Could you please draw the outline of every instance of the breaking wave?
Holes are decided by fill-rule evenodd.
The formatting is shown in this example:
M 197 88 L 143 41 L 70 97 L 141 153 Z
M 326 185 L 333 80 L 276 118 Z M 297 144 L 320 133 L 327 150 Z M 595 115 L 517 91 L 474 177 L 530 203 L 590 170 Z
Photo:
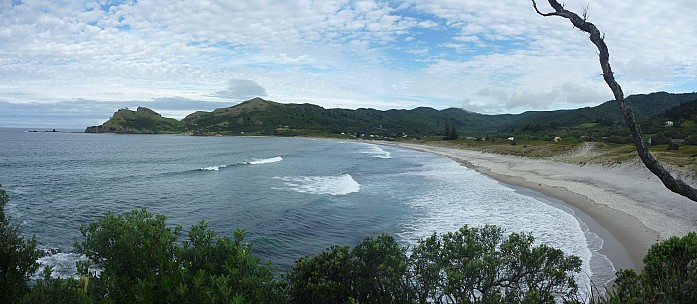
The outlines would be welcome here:
M 86 261 L 89 259 L 83 254 L 71 252 L 64 252 L 60 249 L 40 246 L 39 250 L 45 255 L 41 257 L 36 261 L 40 264 L 38 271 L 31 276 L 30 280 L 34 281 L 44 278 L 44 271 L 45 267 L 51 267 L 52 269 L 51 277 L 65 279 L 72 277 L 74 278 L 78 276 L 76 266 L 76 262 L 81 261 Z M 101 269 L 91 264 L 89 271 L 96 274 L 100 273 Z
M 198 170 L 205 171 L 218 171 L 222 168 L 226 168 L 228 166 L 226 165 L 222 165 L 218 166 L 214 166 L 201 168 Z
M 367 148 L 359 151 L 361 153 L 367 154 L 371 154 L 373 158 L 379 158 L 388 159 L 392 158 L 390 153 L 386 151 L 385 151 L 380 147 L 376 145 L 370 144 L 369 143 Z
M 317 194 L 342 195 L 359 192 L 361 186 L 350 174 L 341 174 L 343 175 L 331 176 L 307 176 L 285 177 L 276 177 L 274 178 L 282 180 L 287 187 L 291 190 L 303 193 Z
M 219 171 L 224 168 L 237 166 L 248 165 L 256 165 L 273 163 L 282 161 L 283 160 L 281 156 L 277 156 L 277 157 L 268 158 L 264 159 L 256 159 L 251 161 L 247 161 L 239 163 L 228 165 L 220 165 L 216 166 L 204 167 L 197 169 L 197 171 Z
M 260 159 L 252 161 L 247 162 L 248 164 L 255 165 L 271 163 L 279 162 L 283 160 L 284 159 L 280 156 L 278 156 L 276 157 L 269 158 L 265 159 Z

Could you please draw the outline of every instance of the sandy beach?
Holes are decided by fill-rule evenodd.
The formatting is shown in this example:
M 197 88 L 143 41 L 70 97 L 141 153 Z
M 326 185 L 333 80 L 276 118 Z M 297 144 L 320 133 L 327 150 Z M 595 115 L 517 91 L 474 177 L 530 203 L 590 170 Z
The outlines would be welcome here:
M 451 158 L 466 166 L 506 184 L 524 187 L 563 201 L 590 217 L 583 221 L 605 241 L 602 252 L 612 261 L 616 269 L 626 268 L 643 269 L 642 259 L 651 245 L 672 236 L 683 236 L 691 231 L 697 231 L 697 203 L 676 194 L 666 189 L 657 177 L 652 174 L 639 162 L 635 162 L 611 166 L 593 164 L 589 165 L 570 164 L 550 159 L 534 159 L 419 144 L 384 142 L 382 144 L 433 153 Z

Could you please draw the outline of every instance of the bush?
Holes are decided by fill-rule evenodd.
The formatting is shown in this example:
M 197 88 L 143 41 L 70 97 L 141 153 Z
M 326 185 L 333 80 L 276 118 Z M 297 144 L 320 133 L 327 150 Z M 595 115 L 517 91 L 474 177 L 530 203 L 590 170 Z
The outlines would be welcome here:
M 32 287 L 31 292 L 27 294 L 22 298 L 21 302 L 26 304 L 33 303 L 39 304 L 48 303 L 69 303 L 73 304 L 90 303 L 89 299 L 84 290 L 87 287 L 82 282 L 72 278 L 65 280 L 58 278 L 51 278 L 52 268 L 50 267 L 44 267 L 44 278 L 37 280 L 36 284 Z
M 28 291 L 27 282 L 29 278 L 39 267 L 37 260 L 40 256 L 40 251 L 36 249 L 37 242 L 33 236 L 30 240 L 25 240 L 19 233 L 18 226 L 12 224 L 9 217 L 5 213 L 5 207 L 9 200 L 9 197 L 4 189 L 0 189 L 0 303 L 14 303 L 18 301 L 22 295 Z
M 418 286 L 420 301 L 430 298 L 443 299 L 447 302 L 465 303 L 476 302 L 490 303 L 494 302 L 517 303 L 529 302 L 542 303 L 555 303 L 555 298 L 572 299 L 576 297 L 578 289 L 573 277 L 580 270 L 581 260 L 574 256 L 565 256 L 562 251 L 543 245 L 532 247 L 534 239 L 531 235 L 514 233 L 504 238 L 502 229 L 494 226 L 476 228 L 464 227 L 455 232 L 450 232 L 439 236 L 435 234 L 423 240 L 413 249 L 412 264 L 415 281 L 412 285 Z
M 671 143 L 671 138 L 670 138 L 663 134 L 659 134 L 651 138 L 651 145 L 653 146 L 667 144 Z
M 346 247 L 333 247 L 317 256 L 301 258 L 287 276 L 293 300 L 298 303 L 345 303 L 354 300 L 361 303 L 527 303 L 555 303 L 557 298 L 573 300 L 577 297 L 577 286 L 572 275 L 580 270 L 581 260 L 574 256 L 566 256 L 559 250 L 542 245 L 532 248 L 533 240 L 531 235 L 513 233 L 506 239 L 501 229 L 493 226 L 470 228 L 466 226 L 457 231 L 429 237 L 420 241 L 412 250 L 412 256 L 406 257 L 407 248 L 398 246 L 392 237 L 385 235 L 367 238 L 351 250 Z
M 345 302 L 353 296 L 353 281 L 350 274 L 352 270 L 350 252 L 348 246 L 333 246 L 314 256 L 309 256 L 298 259 L 292 269 L 286 276 L 289 286 L 289 291 L 292 302 L 299 303 L 341 303 Z
M 189 241 L 184 242 L 178 253 L 178 258 L 181 262 L 180 266 L 182 280 L 176 288 L 177 297 L 185 303 L 213 303 L 222 302 L 227 303 L 231 300 L 255 303 L 277 303 L 284 299 L 283 286 L 280 281 L 273 280 L 277 271 L 267 263 L 262 265 L 259 259 L 253 256 L 251 244 L 244 243 L 245 232 L 241 230 L 235 230 L 233 238 L 216 236 L 214 231 L 207 229 L 207 224 L 202 221 L 192 226 L 189 232 Z
M 75 243 L 75 249 L 103 268 L 101 274 L 95 277 L 90 291 L 100 295 L 108 295 L 108 299 L 117 303 L 132 302 L 152 302 L 158 299 L 167 299 L 173 287 L 167 279 L 175 275 L 179 269 L 175 259 L 176 247 L 174 243 L 179 237 L 181 227 L 170 228 L 165 225 L 166 217 L 162 215 L 154 215 L 143 209 L 133 211 L 124 215 L 116 215 L 110 212 L 103 218 L 96 222 L 86 225 L 81 225 L 80 230 L 85 239 L 82 243 Z
M 166 227 L 166 216 L 153 214 L 143 210 L 135 210 L 122 216 L 109 213 L 98 221 L 79 228 L 86 240 L 75 245 L 77 251 L 83 253 L 104 269 L 99 275 L 91 275 L 89 294 L 94 299 L 102 299 L 107 302 L 120 303 L 146 302 L 151 303 L 227 303 L 232 302 L 273 303 L 282 298 L 281 284 L 273 279 L 275 270 L 266 265 L 260 265 L 259 259 L 252 256 L 251 245 L 243 243 L 244 231 L 236 231 L 234 239 L 216 236 L 214 232 L 207 229 L 205 222 L 193 225 L 189 233 L 189 240 L 180 245 L 176 244 L 182 227 Z
M 681 238 L 674 237 L 652 246 L 644 258 L 644 273 L 638 274 L 632 270 L 623 270 L 618 272 L 614 285 L 614 290 L 607 299 L 602 299 L 598 302 L 617 303 L 697 303 L 697 235 L 694 231 Z
M 667 149 L 668 150 L 679 150 L 679 145 L 675 143 L 672 143 L 672 142 L 668 144 Z
M 697 135 L 690 135 L 685 138 L 685 143 L 686 145 L 690 145 L 697 146 Z
M 344 303 L 352 300 L 362 303 L 408 303 L 410 296 L 405 276 L 407 269 L 406 248 L 399 246 L 395 239 L 391 236 L 384 234 L 377 237 L 367 237 L 351 250 L 345 246 L 333 246 L 315 256 L 300 258 L 286 276 L 289 285 L 292 302 L 297 303 Z

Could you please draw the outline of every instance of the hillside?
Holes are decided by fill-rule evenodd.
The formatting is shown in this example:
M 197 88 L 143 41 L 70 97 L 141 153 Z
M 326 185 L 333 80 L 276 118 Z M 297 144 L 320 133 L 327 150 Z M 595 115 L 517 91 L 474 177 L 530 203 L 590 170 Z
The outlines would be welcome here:
M 179 132 L 184 130 L 184 123 L 172 118 L 166 118 L 148 108 L 142 107 L 138 107 L 135 112 L 126 108 L 120 109 L 106 122 L 99 126 L 93 126 L 89 127 L 84 131 L 87 133 L 119 133 L 142 134 L 173 133 Z
M 483 134 L 536 133 L 577 128 L 581 126 L 615 126 L 621 131 L 622 117 L 616 103 L 609 101 L 597 106 L 572 110 L 536 111 L 519 114 L 485 115 L 454 108 L 439 110 L 423 107 L 407 110 L 390 110 L 384 111 L 367 108 L 353 109 L 327 109 L 313 104 L 284 104 L 259 98 L 255 98 L 233 106 L 216 109 L 211 112 L 200 111 L 190 114 L 180 121 L 163 117 L 149 109 L 140 107 L 135 111 L 120 109 L 105 124 L 87 128 L 86 132 L 97 133 L 173 133 L 188 132 L 194 134 L 253 134 L 283 136 L 330 134 L 372 135 L 381 137 L 426 136 L 436 136 L 442 134 L 447 126 L 453 126 L 462 136 L 478 136 Z M 634 95 L 627 98 L 635 109 L 638 119 L 645 119 L 664 113 L 685 102 L 697 99 L 697 93 L 673 94 L 660 92 L 644 95 Z M 581 130 L 586 132 L 593 128 Z
M 570 110 L 544 111 L 533 111 L 520 114 L 518 119 L 513 123 L 512 128 L 521 128 L 527 125 L 541 124 L 554 125 L 562 127 L 571 127 L 580 125 L 591 122 L 606 121 L 607 126 L 614 122 L 619 122 L 623 123 L 623 117 L 616 102 L 612 101 L 607 101 L 597 106 Z M 657 93 L 633 95 L 627 97 L 626 99 L 634 108 L 637 119 L 641 121 L 662 113 L 685 102 L 697 99 L 697 93 L 674 94 L 663 92 L 655 92 Z

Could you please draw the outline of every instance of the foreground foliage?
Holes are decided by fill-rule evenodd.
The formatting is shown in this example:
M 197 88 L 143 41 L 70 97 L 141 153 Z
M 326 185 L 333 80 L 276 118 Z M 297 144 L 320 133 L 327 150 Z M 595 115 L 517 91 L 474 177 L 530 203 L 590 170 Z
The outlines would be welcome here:
M 388 235 L 367 238 L 350 250 L 346 247 L 332 247 L 316 256 L 301 258 L 289 273 L 288 278 L 292 300 L 297 303 L 344 303 L 353 300 L 360 303 L 554 303 L 556 298 L 575 300 L 578 289 L 572 275 L 580 270 L 581 260 L 574 256 L 566 256 L 559 250 L 543 245 L 532 247 L 533 239 L 531 235 L 513 233 L 506 238 L 500 228 L 493 226 L 478 228 L 465 226 L 457 231 L 439 235 L 435 234 L 421 241 L 413 248 L 411 255 L 407 255 L 407 248 L 399 246 L 393 237 Z
M 543 245 L 535 246 L 532 235 L 513 233 L 505 237 L 502 229 L 494 226 L 474 227 L 465 226 L 456 231 L 439 235 L 435 233 L 410 247 L 400 246 L 391 235 L 369 236 L 352 248 L 345 246 L 333 246 L 314 256 L 301 257 L 285 275 L 279 275 L 275 269 L 253 256 L 251 244 L 244 242 L 244 231 L 235 231 L 233 237 L 219 237 L 202 221 L 192 226 L 185 241 L 181 241 L 182 227 L 166 225 L 166 217 L 138 209 L 122 215 L 110 213 L 96 222 L 80 227 L 84 240 L 75 244 L 75 249 L 84 254 L 100 268 L 99 272 L 91 271 L 87 262 L 78 263 L 79 278 L 51 278 L 51 267 L 44 268 L 44 277 L 27 286 L 29 276 L 38 269 L 36 241 L 22 239 L 3 211 L 8 199 L 7 194 L 0 189 L 0 288 L 0 302 L 5 303 L 553 303 L 559 301 L 570 303 L 583 303 L 573 276 L 580 270 L 581 260 L 577 257 L 564 255 L 562 251 Z M 589 300 L 594 303 L 697 303 L 697 234 L 691 233 L 682 238 L 675 237 L 653 246 L 644 260 L 646 270 L 639 274 L 631 270 L 619 270 L 614 289 L 605 296 L 595 296 Z
M 600 299 L 598 303 L 697 303 L 697 233 L 692 232 L 682 238 L 674 237 L 652 246 L 643 260 L 645 265 L 643 273 L 638 274 L 633 270 L 622 270 L 618 272 L 614 285 L 614 290 L 607 299 Z
M 136 210 L 123 215 L 108 214 L 100 220 L 80 228 L 85 240 L 75 245 L 77 251 L 84 254 L 103 269 L 99 275 L 84 273 L 90 280 L 88 291 L 90 297 L 108 303 L 273 303 L 282 300 L 281 282 L 274 280 L 275 270 L 252 255 L 251 245 L 243 243 L 244 231 L 236 231 L 233 238 L 217 236 L 203 221 L 192 226 L 185 241 L 181 245 L 177 243 L 182 230 L 180 226 L 166 227 L 166 216 L 153 214 L 143 210 Z
M 36 261 L 39 257 L 40 253 L 36 248 L 37 243 L 35 239 L 26 240 L 18 234 L 18 227 L 10 222 L 10 218 L 5 213 L 5 207 L 9 200 L 7 193 L 0 188 L 0 303 L 10 303 L 15 302 L 27 291 L 27 287 L 26 283 L 30 275 L 34 273 L 38 268 Z

